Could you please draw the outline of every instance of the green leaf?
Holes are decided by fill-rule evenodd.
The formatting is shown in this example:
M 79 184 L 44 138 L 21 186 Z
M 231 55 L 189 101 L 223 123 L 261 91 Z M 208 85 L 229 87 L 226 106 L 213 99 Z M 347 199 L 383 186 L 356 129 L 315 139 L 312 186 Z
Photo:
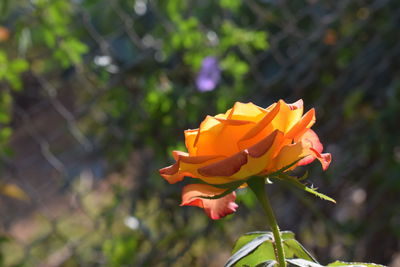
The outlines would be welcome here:
M 275 259 L 274 250 L 272 243 L 273 239 L 272 233 L 268 232 L 263 234 L 256 233 L 242 236 L 236 243 L 233 249 L 234 254 L 230 257 L 225 265 L 225 267 L 235 266 L 236 262 L 241 266 L 246 265 L 254 266 L 259 263 L 263 262 L 267 260 L 271 260 Z
M 286 257 L 295 258 L 302 258 L 314 262 L 318 263 L 313 257 L 295 238 L 295 234 L 290 231 L 281 231 L 281 235 L 283 242 Z M 245 234 L 238 239 L 233 248 L 232 253 L 237 253 L 240 249 L 244 248 L 247 244 L 256 238 L 265 236 L 264 237 L 273 242 L 274 238 L 272 232 L 268 231 L 256 231 L 254 232 L 250 232 Z
M 305 191 L 309 193 L 314 194 L 316 196 L 321 197 L 319 198 L 335 203 L 337 202 L 332 198 L 315 190 L 304 185 L 298 188 L 302 188 Z
M 300 259 L 286 259 L 287 262 L 295 266 L 302 267 L 324 267 L 324 266 L 314 262 L 298 258 Z
M 254 232 L 249 232 L 243 235 L 239 238 L 235 244 L 234 248 L 232 252 L 233 253 L 234 253 L 244 245 L 248 242 L 255 238 L 259 236 L 266 235 L 270 236 L 272 241 L 274 239 L 273 237 L 273 233 L 270 231 L 252 231 Z M 280 232 L 282 240 L 294 239 L 295 237 L 294 233 L 290 231 L 282 231 Z
M 292 167 L 296 164 L 302 159 L 305 157 L 303 157 L 299 159 L 286 166 L 285 166 L 277 171 L 276 171 L 272 173 L 267 174 L 266 176 L 270 178 L 274 178 L 276 177 L 280 178 L 280 176 L 285 175 L 284 172 Z
M 384 265 L 382 265 L 371 263 L 350 262 L 349 262 L 336 261 L 332 263 L 331 263 L 325 266 L 336 266 L 339 267 L 343 266 L 362 267 L 384 267 Z M 302 267 L 324 267 L 324 266 L 304 259 L 287 259 L 286 261 L 291 264 L 295 266 Z
M 257 267 L 272 267 L 278 264 L 277 263 L 275 260 L 268 260 L 266 261 L 261 263 L 256 266 Z
M 265 241 L 265 242 L 261 244 L 258 248 L 248 255 L 240 260 L 234 265 L 238 267 L 247 266 L 257 266 L 257 265 L 266 261 L 275 260 L 275 249 L 271 241 Z
M 273 240 L 273 236 L 272 232 L 268 231 L 253 231 L 255 232 L 250 232 L 243 235 L 237 240 L 232 251 L 233 255 L 235 253 L 241 248 L 254 239 L 261 236 L 265 236 L 267 238 L 271 240 Z
M 266 235 L 258 237 L 243 247 L 229 259 L 225 266 L 225 267 L 236 266 L 255 266 L 266 261 L 271 260 L 275 260 L 275 253 L 274 247 L 272 241 L 268 239 L 266 240 Z
M 239 238 L 236 242 L 232 251 L 233 255 L 228 261 L 226 266 L 246 266 L 244 265 L 255 266 L 261 264 L 260 266 L 271 266 L 275 265 L 269 260 L 275 260 L 274 248 L 272 244 L 274 238 L 272 232 L 268 231 L 253 231 L 245 234 Z M 293 240 L 295 236 L 293 232 L 287 231 L 282 231 L 281 234 L 283 241 L 289 240 Z
M 344 266 L 361 267 L 380 267 L 380 266 L 384 267 L 384 265 L 377 264 L 373 263 L 369 263 L 355 262 L 350 262 L 336 261 L 327 265 L 328 266 Z
M 282 175 L 273 178 L 277 178 L 290 183 L 292 185 L 302 190 L 315 195 L 316 196 L 320 197 L 322 199 L 336 203 L 336 201 L 332 198 L 321 193 L 316 191 L 316 189 L 308 187 L 304 184 L 300 182 L 299 182 L 298 178 L 293 177 L 286 175 Z
M 280 231 L 281 237 L 283 241 L 293 239 L 295 238 L 295 234 L 293 232 L 289 231 L 282 231 L 281 232 Z
M 313 257 L 295 238 L 295 234 L 290 231 L 280 231 L 283 242 L 286 257 L 301 258 L 309 260 L 315 262 L 317 262 Z M 269 237 L 272 241 L 274 240 L 272 232 L 268 231 L 257 231 L 251 232 L 245 234 L 238 239 L 231 253 L 236 253 L 239 249 L 243 247 L 249 242 L 257 237 L 265 235 Z
M 312 261 L 316 263 L 317 263 L 317 261 L 296 239 L 292 238 L 290 239 L 283 240 L 283 244 L 286 258 L 287 257 L 294 258 L 300 258 Z

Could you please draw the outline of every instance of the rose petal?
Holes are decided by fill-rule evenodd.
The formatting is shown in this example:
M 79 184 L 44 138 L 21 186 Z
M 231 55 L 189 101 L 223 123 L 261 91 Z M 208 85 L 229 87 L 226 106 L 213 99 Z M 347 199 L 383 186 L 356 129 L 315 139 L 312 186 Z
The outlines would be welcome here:
M 239 140 L 238 144 L 240 149 L 244 149 L 250 146 L 255 144 L 265 137 L 271 133 L 273 129 L 272 128 L 271 121 L 275 118 L 278 113 L 280 109 L 281 104 L 279 101 L 277 104 L 273 104 L 267 109 L 268 111 L 262 119 L 253 127 Z
M 279 100 L 280 108 L 279 112 L 272 122 L 274 129 L 277 129 L 285 133 L 289 131 L 292 127 L 294 125 L 301 119 L 303 112 L 303 110 L 302 101 L 300 100 L 292 104 L 288 104 L 283 101 L 284 100 Z
M 230 193 L 223 197 L 218 199 L 209 199 L 201 198 L 200 196 L 210 197 L 222 194 L 226 189 L 222 189 L 214 187 L 209 185 L 199 184 L 189 184 L 184 187 L 182 193 L 182 201 L 181 206 L 196 206 L 204 209 L 205 212 L 211 219 L 216 220 L 226 216 L 235 212 L 238 206 L 235 202 L 236 196 L 235 192 Z
M 209 165 L 199 168 L 198 172 L 202 177 L 198 177 L 208 183 L 214 184 L 219 183 L 220 177 L 228 177 L 233 180 L 237 180 L 244 179 L 250 176 L 259 174 L 261 172 L 266 168 L 274 155 L 276 148 L 280 146 L 283 141 L 283 133 L 279 131 L 275 131 L 256 144 L 251 147 L 223 160 L 217 161 Z
M 312 153 L 310 155 L 299 161 L 297 165 L 300 166 L 306 165 L 311 163 L 312 162 L 317 158 L 320 162 L 322 166 L 323 170 L 325 170 L 329 167 L 331 160 L 331 154 L 327 153 L 321 154 L 323 150 L 323 146 L 319 139 L 317 134 L 312 130 L 308 129 L 299 139 L 303 142 L 308 144 Z
M 199 129 L 194 129 L 192 130 L 186 130 L 184 131 L 185 139 L 185 145 L 188 151 L 191 156 L 195 156 L 197 152 L 197 149 L 194 145 L 199 131 Z
M 253 127 L 254 122 L 240 120 L 226 119 L 216 118 L 208 116 L 201 124 L 194 145 L 196 148 L 196 156 L 205 155 L 212 155 L 216 154 L 220 155 L 229 156 L 239 152 L 238 141 L 247 131 Z
M 313 148 L 319 153 L 321 153 L 323 150 L 323 146 L 320 141 L 317 135 L 313 130 L 309 129 L 298 139 L 309 144 L 309 146 Z M 309 164 L 315 160 L 317 158 L 316 157 L 312 155 L 308 155 L 310 156 L 307 156 L 298 162 L 298 166 L 301 166 Z
M 243 165 L 247 163 L 247 154 L 244 150 L 230 157 L 225 159 L 203 167 L 198 169 L 198 173 L 202 175 L 203 176 L 215 177 L 216 176 L 231 176 L 240 170 L 240 169 Z
M 291 104 L 288 104 L 288 105 L 291 110 L 302 109 L 303 109 L 303 106 L 304 104 L 302 99 L 299 100 Z
M 218 114 L 215 116 L 213 117 L 218 118 L 227 119 L 230 115 L 232 111 L 232 107 L 231 109 L 229 109 L 224 113 Z
M 223 157 L 218 155 L 206 156 L 197 156 L 193 157 L 189 156 L 186 152 L 174 151 L 173 155 L 176 160 L 176 163 L 168 167 L 159 170 L 160 175 L 168 181 L 169 183 L 173 184 L 178 182 L 182 180 L 186 176 L 196 178 L 198 177 L 197 169 L 203 167 L 201 166 L 206 166 L 215 162 L 222 159 Z
M 302 101 L 300 100 L 293 104 L 287 104 L 282 100 L 277 103 L 273 104 L 266 109 L 263 109 L 251 103 L 244 103 L 236 102 L 232 109 L 224 114 L 220 114 L 215 117 L 207 116 L 200 126 L 198 131 L 192 130 L 185 132 L 185 134 L 189 140 L 185 140 L 190 156 L 211 155 L 216 154 L 223 155 L 228 157 L 245 149 L 250 146 L 255 144 L 268 135 L 275 129 L 272 123 L 276 117 L 280 116 L 279 122 L 282 123 L 288 119 L 295 118 L 301 118 L 302 108 Z M 283 106 L 287 114 L 284 116 L 280 115 L 281 106 Z M 286 127 L 280 127 L 283 129 L 286 131 Z
M 308 142 L 312 148 L 313 148 L 320 153 L 323 151 L 323 146 L 319 139 L 318 135 L 311 129 L 309 129 L 298 139 L 304 142 Z
M 247 149 L 249 155 L 254 158 L 258 158 L 265 154 L 272 146 L 274 143 L 278 134 L 282 134 L 280 131 L 276 130 L 275 131 L 266 137 L 265 137 L 256 144 L 252 146 Z
M 279 170 L 306 156 L 310 155 L 311 153 L 308 145 L 300 141 L 300 142 L 294 144 L 290 144 L 286 145 L 282 148 L 277 156 L 273 161 L 273 165 L 271 168 L 271 172 Z M 292 170 L 297 166 L 295 165 L 289 169 L 287 170 Z
M 241 120 L 246 120 L 254 122 L 256 122 L 262 119 L 263 115 L 265 114 L 265 110 L 262 108 L 252 103 L 251 102 L 247 103 L 236 102 L 230 112 L 228 116 L 228 119 Z
M 257 175 L 261 173 L 268 169 L 271 163 L 274 156 L 280 149 L 284 140 L 284 134 L 278 130 L 276 130 L 270 135 L 266 137 L 256 144 L 247 149 L 249 154 L 248 159 L 248 163 L 243 166 L 239 172 L 233 175 L 233 177 L 243 179 L 250 176 Z
M 312 148 L 310 150 L 314 152 L 316 157 L 320 162 L 324 171 L 329 167 L 332 158 L 330 153 L 325 153 L 321 154 L 317 152 L 317 151 Z
M 215 119 L 222 123 L 222 124 L 229 125 L 237 126 L 249 124 L 253 124 L 254 126 L 254 122 L 243 120 L 236 120 L 230 119 L 216 118 L 215 116 L 214 120 Z
M 316 158 L 319 160 L 322 166 L 323 170 L 325 170 L 328 168 L 331 161 L 331 154 L 327 153 L 321 154 L 323 147 L 314 131 L 309 129 L 302 137 L 297 143 L 285 145 L 281 150 L 278 155 L 274 160 L 274 166 L 271 170 L 276 171 L 287 166 L 299 159 L 302 158 L 297 164 L 288 170 L 294 169 L 297 165 L 298 166 L 306 165 L 310 163 Z
M 293 139 L 305 133 L 308 129 L 312 127 L 316 120 L 315 115 L 315 109 L 311 109 L 288 131 L 286 135 L 286 138 L 291 139 Z

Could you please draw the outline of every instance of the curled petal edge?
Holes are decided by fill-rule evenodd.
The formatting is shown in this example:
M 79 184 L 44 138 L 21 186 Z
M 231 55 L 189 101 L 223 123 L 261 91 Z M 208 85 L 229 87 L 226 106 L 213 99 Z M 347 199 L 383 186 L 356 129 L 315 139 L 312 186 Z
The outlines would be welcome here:
M 325 170 L 329 167 L 331 160 L 331 154 L 327 153 L 322 154 L 308 142 L 304 140 L 299 140 L 297 143 L 285 145 L 281 150 L 277 157 L 273 161 L 273 163 L 271 167 L 271 171 L 276 171 L 284 167 L 297 160 L 299 160 L 297 164 L 287 170 L 287 171 L 292 170 L 297 166 L 301 166 L 309 164 L 316 159 L 318 159 L 322 166 L 323 170 Z
M 302 109 L 303 109 L 304 103 L 302 99 L 299 99 L 299 100 L 293 103 L 289 103 L 287 104 L 291 110 Z
M 319 139 L 317 134 L 312 130 L 308 129 L 303 135 L 300 139 L 302 140 L 300 141 L 307 143 L 310 147 L 310 155 L 306 156 L 306 157 L 299 161 L 298 166 L 302 166 L 307 165 L 314 161 L 317 158 L 320 162 L 324 171 L 329 167 L 331 160 L 331 154 L 329 153 L 322 153 L 323 149 L 323 146 Z
M 199 184 L 189 184 L 184 187 L 182 191 L 182 201 L 181 206 L 196 206 L 202 208 L 207 215 L 209 217 L 214 220 L 220 219 L 228 215 L 233 213 L 237 210 L 238 206 L 235 202 L 236 196 L 235 192 L 230 193 L 220 198 L 216 199 L 208 199 L 202 197 L 212 197 L 223 193 L 227 189 L 222 189 L 214 187 L 209 185 Z

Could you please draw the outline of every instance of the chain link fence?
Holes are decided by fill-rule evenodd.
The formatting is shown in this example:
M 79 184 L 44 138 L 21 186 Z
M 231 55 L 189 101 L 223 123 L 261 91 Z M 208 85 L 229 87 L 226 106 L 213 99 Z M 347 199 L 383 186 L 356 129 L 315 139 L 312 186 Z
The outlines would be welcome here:
M 313 167 L 310 177 L 313 182 L 339 202 L 336 206 L 297 196 L 298 192 L 271 192 L 283 228 L 294 230 L 302 242 L 323 262 L 334 259 L 371 261 L 400 266 L 399 224 L 400 160 L 399 125 L 400 97 L 400 36 L 397 31 L 400 20 L 400 3 L 395 0 L 353 1 L 289 1 L 277 0 L 211 1 L 197 2 L 141 0 L 133 1 L 45 0 L 8 2 L 7 11 L 0 21 L 12 35 L 0 44 L 10 58 L 21 58 L 29 62 L 29 68 L 21 73 L 22 90 L 15 92 L 7 79 L 0 84 L 0 89 L 13 98 L 10 147 L 13 153 L 1 158 L 3 184 L 17 184 L 30 198 L 24 201 L 0 195 L 1 257 L 3 266 L 221 266 L 229 256 L 232 243 L 243 231 L 266 228 L 250 198 L 243 193 L 240 213 L 219 223 L 211 222 L 198 210 L 178 208 L 179 189 L 167 186 L 158 175 L 157 169 L 172 161 L 166 154 L 173 148 L 182 147 L 182 130 L 195 127 L 205 114 L 220 112 L 237 100 L 265 106 L 281 98 L 291 101 L 304 98 L 307 109 L 314 105 L 317 110 L 317 131 L 333 157 L 332 167 L 326 174 Z M 207 54 L 218 58 L 223 77 L 213 91 L 204 93 L 197 90 L 195 80 L 202 60 Z

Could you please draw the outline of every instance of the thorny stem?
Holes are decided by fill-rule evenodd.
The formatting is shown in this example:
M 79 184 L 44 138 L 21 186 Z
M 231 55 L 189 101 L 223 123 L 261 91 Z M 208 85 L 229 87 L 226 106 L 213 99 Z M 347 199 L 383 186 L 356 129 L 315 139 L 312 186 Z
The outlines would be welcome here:
M 273 233 L 274 239 L 274 245 L 276 258 L 278 262 L 280 267 L 286 267 L 286 264 L 282 241 L 279 228 L 275 216 L 264 188 L 265 186 L 265 178 L 261 177 L 253 177 L 248 180 L 247 184 L 248 184 L 250 188 L 255 194 L 267 216 L 267 220 L 270 227 Z

